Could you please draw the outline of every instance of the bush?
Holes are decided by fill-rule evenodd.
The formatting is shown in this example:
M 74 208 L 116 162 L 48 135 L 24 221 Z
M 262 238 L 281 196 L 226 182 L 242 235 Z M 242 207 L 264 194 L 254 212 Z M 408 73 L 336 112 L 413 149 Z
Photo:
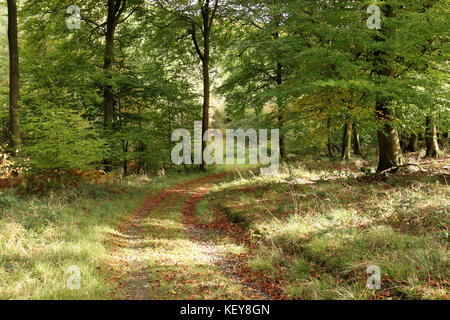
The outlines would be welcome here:
M 29 112 L 26 118 L 27 122 L 23 125 L 25 134 L 22 153 L 25 163 L 25 184 L 32 189 L 55 183 L 76 181 L 83 177 L 103 159 L 103 151 L 105 143 L 98 136 L 96 131 L 91 127 L 89 123 L 73 110 L 60 108 L 53 108 Z

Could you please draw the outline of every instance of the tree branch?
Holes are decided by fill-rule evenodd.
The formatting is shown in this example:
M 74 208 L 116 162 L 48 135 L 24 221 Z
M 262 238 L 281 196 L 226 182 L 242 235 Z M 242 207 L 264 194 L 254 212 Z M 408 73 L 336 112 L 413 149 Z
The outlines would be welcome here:
M 208 28 L 211 30 L 213 22 L 215 18 L 217 12 L 219 0 L 216 0 L 215 3 L 213 11 L 210 19 Z
M 196 50 L 201 60 L 204 61 L 204 56 L 200 49 L 196 36 L 196 32 L 195 23 L 192 23 L 192 28 L 191 33 L 193 42 Z

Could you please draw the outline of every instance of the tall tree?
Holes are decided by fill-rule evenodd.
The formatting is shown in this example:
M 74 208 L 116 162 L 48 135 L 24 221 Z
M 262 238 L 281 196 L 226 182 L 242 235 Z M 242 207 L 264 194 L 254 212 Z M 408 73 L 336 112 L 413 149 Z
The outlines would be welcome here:
M 21 144 L 21 133 L 19 119 L 19 61 L 18 35 L 17 18 L 17 7 L 16 0 L 7 0 L 8 8 L 8 36 L 9 46 L 10 68 L 9 96 L 10 118 L 10 130 L 12 147 L 14 148 L 14 153 L 17 153 Z
M 214 37 L 213 31 L 218 14 L 221 7 L 226 1 L 214 0 L 187 1 L 183 2 L 170 0 L 155 0 L 155 7 L 156 15 L 160 17 L 165 15 L 170 22 L 165 22 L 160 28 L 165 30 L 166 36 L 170 27 L 185 29 L 185 34 L 176 40 L 184 39 L 188 35 L 191 40 L 191 45 L 195 52 L 202 67 L 203 100 L 202 115 L 202 135 L 209 129 L 210 100 L 211 96 L 211 77 L 210 73 L 211 63 L 211 44 Z M 206 147 L 207 142 L 202 140 L 202 155 Z M 201 169 L 206 171 L 206 165 L 202 156 L 202 160 Z
M 281 51 L 278 47 L 275 54 L 276 56 L 276 83 L 280 92 L 278 94 L 276 104 L 277 102 L 277 109 L 278 127 L 280 131 L 280 156 L 283 160 L 286 156 L 286 151 L 284 135 L 284 124 L 285 120 L 284 100 L 281 94 L 283 82 L 283 67 L 281 53 Z M 280 37 L 280 29 L 282 21 L 282 13 L 279 7 L 279 3 L 276 10 L 273 14 L 272 18 L 275 26 L 274 38 L 276 42 Z
M 259 114 L 267 106 L 273 118 L 273 122 L 265 125 L 276 125 L 280 131 L 280 158 L 286 158 L 286 133 L 288 125 L 286 84 L 292 71 L 292 61 L 286 53 L 286 44 L 289 36 L 286 30 L 286 21 L 289 16 L 288 5 L 286 1 L 276 0 L 263 2 L 256 0 L 240 0 L 240 9 L 237 15 L 237 28 L 230 33 L 233 43 L 228 53 L 228 61 L 224 62 L 228 76 L 218 91 L 226 97 L 227 103 L 227 112 L 241 119 L 246 109 Z
M 200 48 L 197 38 L 197 29 L 196 22 L 192 21 L 191 25 L 192 25 L 191 33 L 194 46 L 202 64 L 203 87 L 202 130 L 202 137 L 209 128 L 210 91 L 210 52 L 211 34 L 215 17 L 216 15 L 219 2 L 218 0 L 212 1 L 206 0 L 201 3 L 201 14 L 202 26 L 200 26 L 201 34 L 203 41 L 203 52 Z M 206 168 L 204 159 L 202 155 L 202 163 L 201 167 L 204 172 Z M 202 154 L 206 147 L 206 142 L 203 138 L 202 143 Z M 210 2 L 214 2 L 212 10 L 210 7 Z
M 105 44 L 104 63 L 103 67 L 107 74 L 107 79 L 111 79 L 111 75 L 109 74 L 113 68 L 114 58 L 114 41 L 116 29 L 120 19 L 127 6 L 127 0 L 108 0 L 107 11 L 106 29 L 105 36 Z M 105 127 L 112 131 L 113 127 L 114 98 L 111 85 L 107 84 L 104 89 L 104 100 L 103 104 L 104 108 L 104 121 Z M 107 171 L 111 170 L 111 164 L 109 159 L 105 159 L 105 168 Z
M 377 170 L 382 171 L 397 166 L 402 165 L 404 161 L 398 133 L 392 122 L 394 115 L 391 106 L 393 102 L 388 94 L 380 95 L 376 98 L 375 109 L 377 121 L 382 125 L 378 132 L 378 137 L 379 159 Z M 373 54 L 376 68 L 372 71 L 383 81 L 387 81 L 395 76 L 395 71 L 391 62 L 393 57 L 392 48 L 385 44 L 387 39 L 392 38 L 396 29 L 384 27 L 374 38 L 377 42 L 382 43 L 379 49 L 375 50 Z M 396 14 L 393 5 L 389 4 L 383 6 L 385 17 L 392 19 L 396 19 Z

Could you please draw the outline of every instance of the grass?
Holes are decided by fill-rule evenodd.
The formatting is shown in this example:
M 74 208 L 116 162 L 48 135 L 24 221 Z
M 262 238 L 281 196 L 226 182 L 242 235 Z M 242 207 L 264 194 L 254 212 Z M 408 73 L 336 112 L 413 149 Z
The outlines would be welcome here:
M 449 209 L 449 189 L 444 177 L 425 173 L 402 173 L 374 181 L 359 178 L 362 174 L 360 167 L 367 166 L 373 170 L 374 161 L 364 160 L 337 162 L 323 159 L 318 161 L 308 160 L 288 165 L 276 176 L 266 177 L 245 176 L 215 187 L 207 196 L 197 212 L 199 219 L 208 222 L 217 206 L 227 213 L 228 220 L 241 226 L 258 246 L 251 255 L 249 266 L 255 271 L 277 280 L 282 279 L 285 297 L 295 299 L 447 299 L 449 291 L 448 243 Z M 366 282 L 369 276 L 365 271 L 370 264 L 381 268 L 381 289 L 373 291 L 366 288 Z M 449 164 L 448 157 L 446 161 L 427 162 L 428 167 L 438 168 Z
M 0 299 L 105 299 L 110 297 L 110 292 L 116 291 L 118 285 L 109 279 L 110 271 L 104 266 L 110 257 L 106 241 L 109 234 L 116 232 L 117 224 L 140 206 L 147 195 L 191 177 L 179 175 L 156 179 L 148 179 L 144 177 L 136 177 L 107 184 L 85 184 L 76 189 L 70 188 L 51 192 L 44 195 L 22 195 L 16 190 L 3 191 L 0 195 Z M 81 272 L 81 290 L 71 290 L 67 288 L 67 281 L 71 275 L 67 271 L 70 266 L 77 266 Z
M 169 187 L 207 175 L 203 173 L 170 175 L 162 178 L 131 177 L 123 180 L 97 184 L 83 184 L 78 188 L 65 188 L 39 195 L 22 194 L 20 188 L 0 192 L 0 299 L 104 299 L 127 298 L 164 299 L 240 299 L 255 298 L 242 290 L 242 285 L 210 260 L 212 256 L 228 257 L 229 262 L 237 255 L 249 256 L 248 265 L 252 271 L 280 283 L 285 297 L 292 299 L 447 299 L 449 290 L 448 245 L 449 207 L 449 188 L 443 176 L 417 172 L 405 172 L 375 180 L 362 177 L 361 167 L 373 168 L 374 161 L 365 159 L 342 162 L 307 158 L 303 161 L 284 165 L 279 174 L 274 176 L 258 176 L 256 167 L 236 166 L 234 176 L 213 186 L 196 208 L 196 217 L 201 224 L 212 225 L 218 222 L 217 210 L 221 211 L 226 219 L 243 230 L 253 245 L 250 249 L 244 243 L 236 242 L 235 232 L 207 231 L 207 237 L 215 246 L 209 246 L 195 240 L 186 233 L 181 210 L 194 189 L 172 194 L 151 211 L 141 223 L 135 239 L 121 228 L 129 223 L 129 218 L 149 196 Z M 381 271 L 381 290 L 366 289 L 367 268 L 371 265 L 379 266 Z M 81 290 L 70 290 L 67 286 L 69 266 L 78 266 L 81 277 Z M 448 158 L 425 163 L 428 168 L 441 168 L 450 164 Z M 229 168 L 217 166 L 216 170 L 223 172 Z
M 241 247 L 227 243 L 208 245 L 191 238 L 185 230 L 182 213 L 182 208 L 186 201 L 191 195 L 192 190 L 186 189 L 172 194 L 159 205 L 151 211 L 141 224 L 142 229 L 137 232 L 139 235 L 138 239 L 122 241 L 118 251 L 111 259 L 110 263 L 117 274 L 121 274 L 123 265 L 122 261 L 132 261 L 132 270 L 121 285 L 123 289 L 118 293 L 118 298 L 179 300 L 192 299 L 249 299 L 239 282 L 222 271 L 220 267 L 210 260 L 212 256 L 240 252 Z M 204 234 L 206 238 L 214 237 L 214 234 Z

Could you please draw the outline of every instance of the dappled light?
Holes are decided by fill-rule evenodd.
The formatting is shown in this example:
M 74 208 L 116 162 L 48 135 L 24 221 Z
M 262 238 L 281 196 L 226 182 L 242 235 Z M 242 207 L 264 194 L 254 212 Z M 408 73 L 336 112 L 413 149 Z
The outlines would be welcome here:
M 150 317 L 173 319 L 289 319 L 306 314 L 308 304 L 314 314 L 335 309 L 307 303 L 299 300 L 448 300 L 450 291 L 449 245 L 450 209 L 450 85 L 448 0 L 86 0 L 0 0 L 0 300 L 116 300 L 107 310 L 115 313 L 116 307 L 130 315 L 130 308 L 122 307 L 117 300 L 142 300 L 134 306 L 142 306 Z M 379 311 L 368 306 L 364 312 Z

